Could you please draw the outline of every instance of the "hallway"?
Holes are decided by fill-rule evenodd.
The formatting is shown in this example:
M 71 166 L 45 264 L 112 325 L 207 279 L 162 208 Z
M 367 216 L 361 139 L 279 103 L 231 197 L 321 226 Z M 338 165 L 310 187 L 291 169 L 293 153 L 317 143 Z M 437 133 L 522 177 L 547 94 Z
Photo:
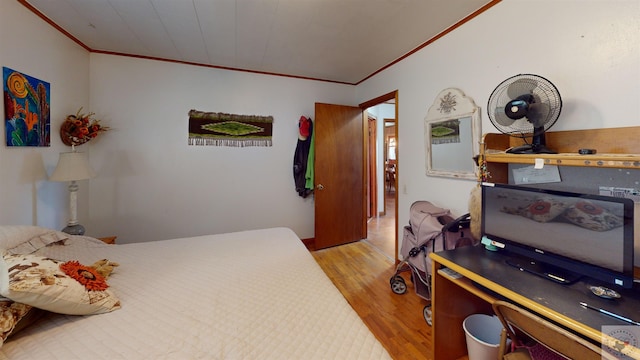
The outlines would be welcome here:
M 369 219 L 367 227 L 367 240 L 371 245 L 390 258 L 395 260 L 395 246 L 394 242 L 395 222 L 395 192 L 392 187 L 391 191 L 385 191 L 386 203 L 386 210 L 384 215 L 379 215 L 370 219 Z

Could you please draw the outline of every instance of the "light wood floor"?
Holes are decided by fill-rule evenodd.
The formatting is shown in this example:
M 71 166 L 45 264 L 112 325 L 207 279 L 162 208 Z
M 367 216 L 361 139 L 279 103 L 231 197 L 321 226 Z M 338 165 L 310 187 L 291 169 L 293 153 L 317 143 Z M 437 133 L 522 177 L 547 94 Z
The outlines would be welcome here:
M 431 344 L 431 329 L 426 323 L 423 316 L 423 309 L 427 301 L 417 296 L 411 283 L 409 271 L 401 274 L 408 284 L 408 292 L 403 295 L 396 295 L 391 291 L 389 279 L 395 272 L 395 265 L 392 259 L 366 241 L 360 241 L 354 243 L 316 251 L 312 251 L 313 256 L 328 276 L 394 359 L 398 360 L 409 359 L 429 359 Z
M 385 191 L 386 200 L 385 203 L 385 213 L 371 218 L 367 224 L 367 241 L 387 255 L 391 258 L 395 258 L 395 190 Z

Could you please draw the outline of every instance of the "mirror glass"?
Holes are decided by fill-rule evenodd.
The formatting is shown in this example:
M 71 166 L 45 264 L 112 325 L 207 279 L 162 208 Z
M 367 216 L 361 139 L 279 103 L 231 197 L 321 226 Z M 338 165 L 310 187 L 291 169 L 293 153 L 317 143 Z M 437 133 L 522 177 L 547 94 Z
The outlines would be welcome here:
M 425 139 L 426 171 L 427 175 L 468 179 L 476 179 L 476 166 L 473 157 L 479 153 L 479 147 L 481 132 L 480 108 L 475 105 L 473 99 L 466 97 L 460 89 L 448 88 L 439 93 L 425 118 Z

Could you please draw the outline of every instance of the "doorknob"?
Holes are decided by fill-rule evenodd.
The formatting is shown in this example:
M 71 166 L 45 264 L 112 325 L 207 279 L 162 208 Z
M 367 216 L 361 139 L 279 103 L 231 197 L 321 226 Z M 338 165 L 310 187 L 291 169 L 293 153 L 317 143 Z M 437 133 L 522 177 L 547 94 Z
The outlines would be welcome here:
M 321 184 L 319 184 L 316 186 L 317 190 L 324 190 L 324 186 Z

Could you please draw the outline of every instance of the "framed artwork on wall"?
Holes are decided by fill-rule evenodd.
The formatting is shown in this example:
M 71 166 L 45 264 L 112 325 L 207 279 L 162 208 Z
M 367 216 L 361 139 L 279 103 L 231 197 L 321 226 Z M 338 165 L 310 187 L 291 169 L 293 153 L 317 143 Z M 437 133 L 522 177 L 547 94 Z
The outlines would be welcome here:
M 7 67 L 3 67 L 3 83 L 4 97 L 6 146 L 27 146 L 46 147 L 50 146 L 50 84 Z

